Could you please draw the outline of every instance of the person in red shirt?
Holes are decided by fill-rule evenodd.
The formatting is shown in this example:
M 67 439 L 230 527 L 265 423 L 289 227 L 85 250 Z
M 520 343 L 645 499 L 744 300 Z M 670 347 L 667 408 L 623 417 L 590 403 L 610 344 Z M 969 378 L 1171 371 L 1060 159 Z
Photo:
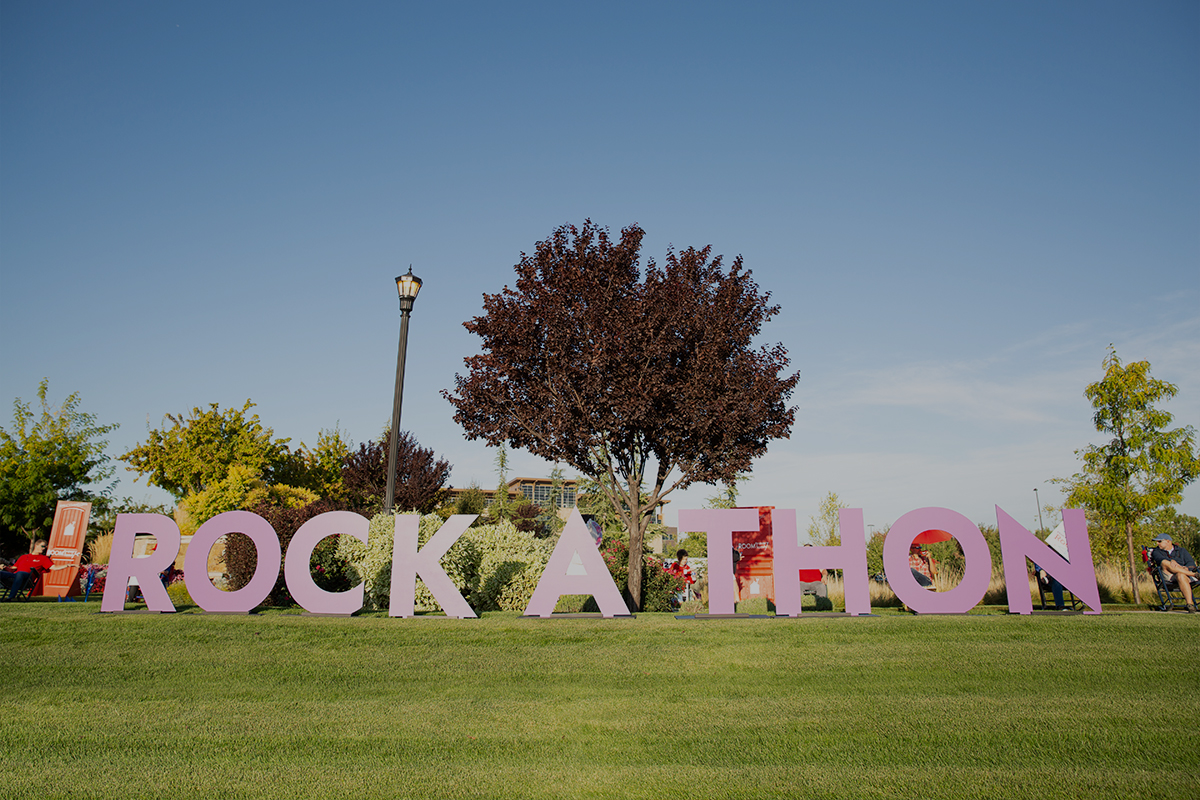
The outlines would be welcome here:
M 691 568 L 687 564 L 688 553 L 684 548 L 677 551 L 675 562 L 664 567 L 665 571 L 681 579 L 684 583 L 683 591 L 676 595 L 676 602 L 679 603 L 686 601 L 689 588 L 695 581 Z
M 48 546 L 46 540 L 36 540 L 31 553 L 18 558 L 10 571 L 0 572 L 0 584 L 9 590 L 3 599 L 8 600 L 13 599 L 33 576 L 34 571 L 43 574 L 51 569 L 53 565 L 52 560 L 44 554 Z

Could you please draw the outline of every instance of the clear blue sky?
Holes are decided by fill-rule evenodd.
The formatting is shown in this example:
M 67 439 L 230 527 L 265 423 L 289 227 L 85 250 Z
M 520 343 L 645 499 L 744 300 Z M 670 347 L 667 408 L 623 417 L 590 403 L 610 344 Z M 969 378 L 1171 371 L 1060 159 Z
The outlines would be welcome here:
M 788 3 L 2 2 L 0 10 L 0 398 L 31 398 L 45 375 L 55 402 L 78 390 L 86 409 L 122 427 L 110 438 L 113 457 L 137 443 L 170 412 L 253 399 L 264 422 L 297 444 L 336 424 L 357 442 L 376 436 L 389 420 L 399 318 L 393 279 L 410 265 L 426 281 L 412 318 L 403 426 L 454 464 L 452 483 L 495 485 L 491 451 L 462 437 L 441 394 L 478 345 L 460 324 L 481 311 L 481 295 L 512 281 L 512 265 L 558 225 L 590 218 L 615 230 L 637 221 L 647 232 L 644 255 L 706 243 L 730 257 L 739 254 L 782 308 L 763 340 L 783 342 L 800 372 L 795 431 L 758 462 L 742 501 L 796 509 L 803 522 L 831 489 L 878 527 L 919 506 L 942 505 L 994 525 L 996 503 L 1030 526 L 1036 522 L 1033 488 L 1049 503 L 1060 495 L 1047 480 L 1076 471 L 1075 449 L 1097 441 L 1082 388 L 1099 378 L 1107 344 L 1179 386 L 1175 424 L 1200 425 L 1200 10 L 1197 2 Z M 712 488 L 675 495 L 667 513 L 702 505 Z M 118 494 L 164 498 L 126 472 Z M 518 452 L 515 472 L 546 475 L 550 465 Z M 1200 516 L 1200 487 L 1192 486 L 1181 508 Z

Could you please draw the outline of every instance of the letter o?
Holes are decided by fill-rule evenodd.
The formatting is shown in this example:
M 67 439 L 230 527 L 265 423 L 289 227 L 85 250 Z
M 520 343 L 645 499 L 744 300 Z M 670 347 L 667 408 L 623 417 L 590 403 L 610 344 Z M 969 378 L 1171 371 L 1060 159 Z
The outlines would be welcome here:
M 251 512 L 238 510 L 221 513 L 206 521 L 192 538 L 184 559 L 185 582 L 190 595 L 202 609 L 209 612 L 246 613 L 256 607 L 268 596 L 278 577 L 282 554 L 277 534 L 266 520 Z M 223 591 L 216 588 L 209 579 L 207 566 L 209 553 L 213 545 L 220 537 L 230 533 L 242 533 L 252 540 L 257 550 L 257 566 L 253 577 L 247 585 L 236 591 Z
M 984 598 L 991 579 L 992 568 L 990 551 L 980 529 L 965 516 L 952 510 L 938 507 L 926 507 L 906 513 L 889 529 L 884 543 L 883 560 L 889 585 L 900 600 L 919 613 L 966 613 Z M 914 539 L 922 532 L 931 529 L 948 531 L 959 542 L 964 554 L 964 574 L 958 586 L 946 592 L 935 592 L 920 586 L 912 575 L 908 560 L 908 551 Z

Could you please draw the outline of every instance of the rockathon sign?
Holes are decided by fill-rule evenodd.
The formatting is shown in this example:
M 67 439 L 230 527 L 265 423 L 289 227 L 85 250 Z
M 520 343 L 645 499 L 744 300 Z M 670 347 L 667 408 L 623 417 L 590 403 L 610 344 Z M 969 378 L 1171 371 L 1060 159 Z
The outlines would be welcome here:
M 192 538 L 184 560 L 184 577 L 189 594 L 202 610 L 213 613 L 247 613 L 259 605 L 273 588 L 282 560 L 287 588 L 299 605 L 312 614 L 351 615 L 363 607 L 364 584 L 339 593 L 326 592 L 314 583 L 309 568 L 312 551 L 324 537 L 340 533 L 367 542 L 369 520 L 347 510 L 324 513 L 304 523 L 291 539 L 285 559 L 277 535 L 266 519 L 247 511 L 229 511 L 207 520 Z M 980 529 L 961 513 L 930 506 L 904 514 L 888 531 L 882 555 L 889 585 L 900 600 L 918 613 L 941 614 L 965 613 L 982 600 L 992 577 L 992 559 Z M 854 617 L 871 614 L 862 509 L 843 509 L 839 513 L 840 546 L 802 547 L 798 544 L 795 510 L 772 511 L 776 615 L 792 617 L 801 615 L 800 569 L 839 569 L 843 572 L 846 613 Z M 1032 600 L 1028 589 L 1026 559 L 1033 561 L 1089 606 L 1085 614 L 1102 613 L 1083 510 L 1062 512 L 1070 562 L 998 507 L 996 511 L 1010 613 L 1032 614 Z M 158 514 L 121 514 L 117 519 L 101 612 L 123 612 L 129 578 L 137 578 L 150 611 L 169 612 L 176 610 L 157 575 L 177 560 L 181 534 L 173 519 Z M 475 515 L 452 515 L 421 549 L 418 545 L 419 516 L 398 514 L 395 519 L 389 617 L 414 617 L 415 581 L 419 575 L 449 617 L 478 617 L 439 564 L 442 557 L 475 519 Z M 593 595 L 604 617 L 631 616 L 580 515 L 576 509 L 567 522 L 524 615 L 549 618 L 560 595 Z M 708 533 L 709 614 L 734 614 L 737 597 L 732 550 L 732 533 L 760 528 L 756 509 L 680 510 L 679 530 Z M 936 592 L 920 586 L 911 574 L 907 552 L 916 535 L 933 528 L 949 532 L 963 549 L 965 565 L 962 581 L 950 591 Z M 258 567 L 249 583 L 237 591 L 220 591 L 210 581 L 207 569 L 208 553 L 220 536 L 240 532 L 256 543 Z M 150 556 L 133 557 L 133 545 L 137 534 L 152 534 L 159 544 Z

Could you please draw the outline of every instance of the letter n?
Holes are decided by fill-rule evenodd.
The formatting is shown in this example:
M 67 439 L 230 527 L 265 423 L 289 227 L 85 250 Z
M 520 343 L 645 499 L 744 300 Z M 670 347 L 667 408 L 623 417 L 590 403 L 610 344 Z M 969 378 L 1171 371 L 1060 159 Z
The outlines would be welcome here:
M 578 510 L 574 508 L 523 615 L 547 617 L 551 615 L 559 597 L 564 594 L 588 594 L 594 597 L 604 617 L 629 616 L 629 612 Z
M 1010 612 L 1021 614 L 1032 614 L 1032 600 L 1029 588 L 1026 558 L 1030 559 L 1072 592 L 1090 608 L 1085 614 L 1098 614 L 1102 612 L 1084 511 L 1079 509 L 1063 509 L 1063 520 L 1068 552 L 1072 557 L 1071 562 L 1065 559 L 996 505 L 997 517 L 1009 607 Z

